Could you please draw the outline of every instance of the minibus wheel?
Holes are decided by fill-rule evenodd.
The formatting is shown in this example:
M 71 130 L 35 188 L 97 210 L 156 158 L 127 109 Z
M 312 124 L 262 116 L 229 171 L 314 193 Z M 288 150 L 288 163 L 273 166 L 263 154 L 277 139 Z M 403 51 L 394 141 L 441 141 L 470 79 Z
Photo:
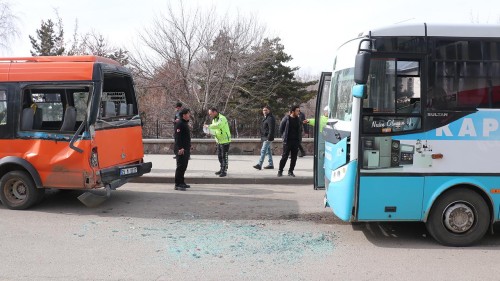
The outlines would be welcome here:
M 27 172 L 21 171 L 12 171 L 5 174 L 0 180 L 0 199 L 3 205 L 10 209 L 20 210 L 28 208 L 39 201 L 40 197 L 43 197 L 44 191 L 45 190 L 36 188 L 33 180 Z
M 490 220 L 490 214 L 488 206 L 484 199 L 476 192 L 472 190 L 464 188 L 460 188 L 450 190 L 441 195 L 435 202 L 430 212 L 426 225 L 427 229 L 432 237 L 442 244 L 449 246 L 468 246 L 478 242 L 485 234 L 489 228 Z

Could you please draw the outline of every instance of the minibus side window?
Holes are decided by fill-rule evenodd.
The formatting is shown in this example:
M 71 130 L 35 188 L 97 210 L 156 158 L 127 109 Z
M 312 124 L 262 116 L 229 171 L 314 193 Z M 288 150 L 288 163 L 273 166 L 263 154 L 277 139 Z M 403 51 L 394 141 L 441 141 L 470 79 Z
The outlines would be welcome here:
M 4 90 L 0 90 L 0 126 L 8 124 L 7 123 L 7 98 L 6 91 Z
M 22 131 L 57 131 L 67 134 L 76 131 L 76 129 L 85 119 L 87 112 L 89 96 L 89 87 L 84 86 L 66 85 L 68 86 L 60 85 L 61 86 L 46 88 L 42 86 L 29 88 L 24 90 L 24 94 L 21 123 L 20 127 Z
M 63 105 L 61 97 L 61 93 L 65 90 L 37 89 L 30 89 L 30 97 L 29 106 L 34 112 L 34 116 L 35 120 L 31 129 L 34 130 L 58 130 L 62 122 L 63 114 Z

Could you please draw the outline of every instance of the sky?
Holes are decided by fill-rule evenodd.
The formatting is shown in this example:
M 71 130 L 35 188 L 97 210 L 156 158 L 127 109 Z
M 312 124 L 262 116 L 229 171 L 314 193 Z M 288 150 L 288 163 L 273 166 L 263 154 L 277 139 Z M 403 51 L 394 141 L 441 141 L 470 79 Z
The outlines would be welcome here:
M 269 37 L 280 37 L 287 53 L 294 58 L 288 65 L 300 67 L 299 73 L 303 76 L 318 76 L 321 71 L 331 71 L 333 63 L 335 51 L 342 43 L 357 36 L 361 32 L 377 27 L 403 23 L 465 23 L 500 24 L 500 6 L 498 0 L 422 0 L 414 1 L 392 0 L 251 0 L 183 0 L 184 6 L 190 8 L 199 7 L 205 10 L 214 6 L 221 15 L 255 17 L 259 23 L 265 26 Z M 153 18 L 166 12 L 167 2 L 178 3 L 178 0 L 144 0 L 140 1 L 120 0 L 26 0 L 18 1 L 8 0 L 19 20 L 18 25 L 21 34 L 9 50 L 0 50 L 0 56 L 30 56 L 31 45 L 28 36 L 34 36 L 39 28 L 42 20 L 56 19 L 56 9 L 62 19 L 67 40 L 71 39 L 76 20 L 78 21 L 78 30 L 81 34 L 94 30 L 103 35 L 114 46 L 131 49 L 139 33 L 151 26 Z

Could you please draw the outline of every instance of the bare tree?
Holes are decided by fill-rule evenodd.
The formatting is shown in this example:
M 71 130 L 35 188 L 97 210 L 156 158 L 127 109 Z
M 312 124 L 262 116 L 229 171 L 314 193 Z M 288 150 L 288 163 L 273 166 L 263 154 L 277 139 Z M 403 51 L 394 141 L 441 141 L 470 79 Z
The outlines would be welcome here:
M 0 0 L 0 49 L 9 49 L 10 44 L 13 39 L 19 36 L 19 33 L 17 23 L 18 19 L 13 13 L 11 9 L 10 3 L 8 1 Z
M 94 30 L 92 30 L 82 35 L 78 33 L 78 20 L 76 20 L 70 50 L 66 53 L 69 55 L 93 55 L 105 57 L 113 59 L 124 65 L 128 65 L 128 51 L 115 47 L 110 44 L 108 39 L 106 38 L 100 33 Z
M 194 133 L 200 135 L 202 126 L 206 119 L 206 113 L 209 107 L 214 106 L 229 116 L 237 116 L 239 108 L 232 106 L 241 91 L 240 85 L 247 81 L 249 77 L 242 75 L 252 68 L 262 64 L 268 57 L 259 55 L 255 50 L 261 43 L 265 29 L 257 23 L 254 18 L 246 18 L 238 15 L 236 19 L 232 20 L 227 16 L 219 17 L 214 7 L 203 13 L 199 8 L 190 10 L 186 9 L 181 0 L 177 9 L 169 3 L 166 13 L 156 17 L 151 27 L 145 29 L 139 36 L 141 41 L 144 45 L 141 52 L 135 52 L 131 59 L 131 65 L 135 68 L 136 74 L 139 78 L 138 87 L 143 89 L 139 92 L 151 94 L 153 91 L 147 89 L 159 89 L 171 106 L 167 108 L 156 108 L 156 112 L 151 112 L 152 108 L 148 108 L 148 115 L 155 115 L 159 117 L 166 112 L 173 112 L 173 104 L 177 101 L 181 101 L 192 109 Z M 150 98 L 157 100 L 158 96 Z

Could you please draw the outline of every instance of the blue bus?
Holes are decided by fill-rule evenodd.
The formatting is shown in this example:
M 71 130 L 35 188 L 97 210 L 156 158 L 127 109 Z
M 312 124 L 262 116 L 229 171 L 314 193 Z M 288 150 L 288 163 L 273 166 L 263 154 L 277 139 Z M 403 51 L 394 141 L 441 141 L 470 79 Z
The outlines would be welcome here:
M 478 242 L 499 218 L 500 198 L 500 44 L 500 25 L 451 25 L 422 23 L 397 25 L 370 30 L 341 45 L 337 51 L 332 72 L 322 73 L 316 108 L 316 119 L 320 118 L 325 109 L 329 120 L 323 128 L 315 128 L 315 189 L 325 188 L 325 204 L 331 208 L 336 216 L 345 221 L 356 222 L 391 221 L 423 221 L 430 235 L 441 244 L 452 246 L 467 246 Z

